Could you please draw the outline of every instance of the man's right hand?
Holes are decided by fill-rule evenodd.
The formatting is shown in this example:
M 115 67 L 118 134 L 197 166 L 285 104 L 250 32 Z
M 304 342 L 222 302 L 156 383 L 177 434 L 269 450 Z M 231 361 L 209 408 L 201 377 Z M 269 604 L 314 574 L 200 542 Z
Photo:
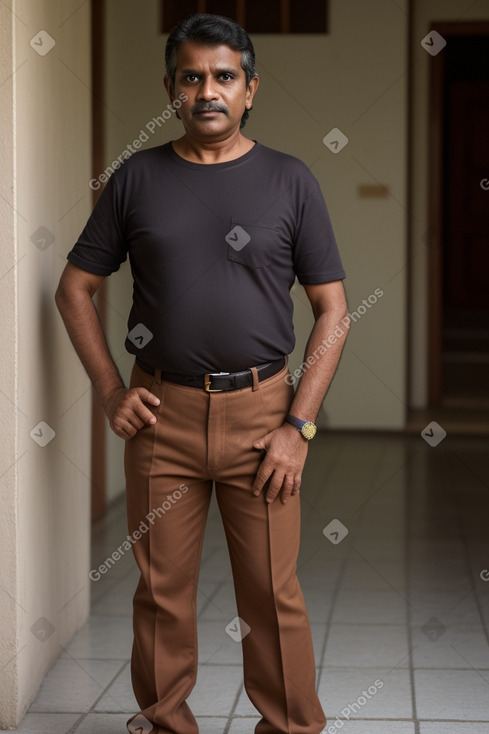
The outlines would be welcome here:
M 144 403 L 157 407 L 160 403 L 159 398 L 144 387 L 127 388 L 123 385 L 112 391 L 108 399 L 102 403 L 112 429 L 116 435 L 125 440 L 132 438 L 144 426 L 156 424 L 157 418 Z
M 159 398 L 144 387 L 125 388 L 122 378 L 111 356 L 95 306 L 92 299 L 105 277 L 90 273 L 68 262 L 65 267 L 56 294 L 56 302 L 74 347 L 93 385 L 110 423 L 111 428 L 117 435 L 125 440 L 132 438 L 142 427 L 155 424 L 157 419 L 147 405 L 157 407 L 160 403 Z

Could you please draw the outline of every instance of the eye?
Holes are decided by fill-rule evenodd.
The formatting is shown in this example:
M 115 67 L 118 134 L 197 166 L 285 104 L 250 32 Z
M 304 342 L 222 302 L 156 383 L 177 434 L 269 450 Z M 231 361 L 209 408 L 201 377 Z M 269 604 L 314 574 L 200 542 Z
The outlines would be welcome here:
M 193 82 L 198 80 L 198 76 L 195 74 L 189 74 L 185 75 L 185 80 L 192 83 Z
M 228 72 L 222 72 L 224 73 L 220 74 L 220 78 L 224 80 L 225 81 L 230 81 L 234 78 L 232 74 Z

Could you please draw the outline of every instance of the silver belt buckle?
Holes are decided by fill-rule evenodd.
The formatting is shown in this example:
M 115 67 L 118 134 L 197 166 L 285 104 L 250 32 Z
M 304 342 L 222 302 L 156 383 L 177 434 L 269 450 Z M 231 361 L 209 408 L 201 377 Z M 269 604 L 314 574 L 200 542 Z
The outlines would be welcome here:
M 204 382 L 205 388 L 204 386 L 205 391 L 209 392 L 221 392 L 224 390 L 220 389 L 213 389 L 210 387 L 211 381 L 210 377 L 215 376 L 224 375 L 228 375 L 231 373 L 227 372 L 220 372 L 216 373 L 208 373 L 204 375 Z

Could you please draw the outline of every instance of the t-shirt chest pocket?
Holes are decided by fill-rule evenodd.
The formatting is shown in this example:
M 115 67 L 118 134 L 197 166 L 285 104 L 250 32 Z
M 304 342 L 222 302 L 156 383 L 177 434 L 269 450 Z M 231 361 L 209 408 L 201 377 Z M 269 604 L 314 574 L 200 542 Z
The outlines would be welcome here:
M 232 218 L 231 223 L 231 228 L 225 237 L 228 247 L 227 258 L 232 261 L 253 269 L 263 268 L 269 265 L 274 251 L 277 247 L 279 235 L 279 230 L 271 225 L 240 220 Z

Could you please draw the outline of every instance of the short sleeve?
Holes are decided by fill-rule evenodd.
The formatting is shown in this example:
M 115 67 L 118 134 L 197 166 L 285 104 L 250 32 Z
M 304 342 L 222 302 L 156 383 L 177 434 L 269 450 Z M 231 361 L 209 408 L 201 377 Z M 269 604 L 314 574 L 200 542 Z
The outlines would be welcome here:
M 301 208 L 299 221 L 294 244 L 294 269 L 300 284 L 316 284 L 346 278 L 326 204 L 317 180 L 311 174 L 308 178 L 308 192 L 303 201 Z
M 124 234 L 122 207 L 122 202 L 117 179 L 117 171 L 109 179 L 92 212 L 78 240 L 67 256 L 68 260 L 79 267 L 93 274 L 107 276 L 118 270 L 120 266 L 127 258 L 127 247 Z

